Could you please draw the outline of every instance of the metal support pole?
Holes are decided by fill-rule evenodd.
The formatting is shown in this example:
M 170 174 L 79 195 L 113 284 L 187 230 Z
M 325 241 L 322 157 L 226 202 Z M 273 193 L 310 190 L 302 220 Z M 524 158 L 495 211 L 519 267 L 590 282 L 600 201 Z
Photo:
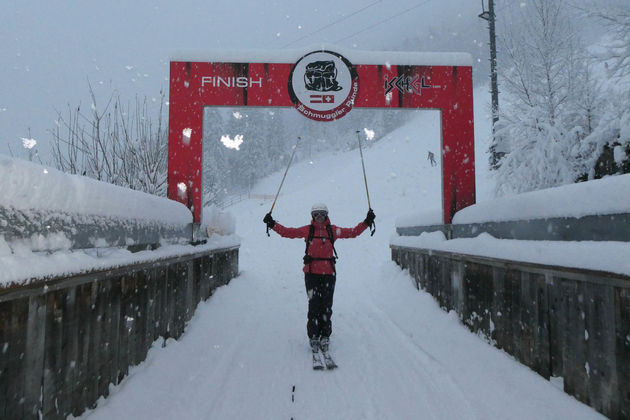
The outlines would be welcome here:
M 478 16 L 481 18 L 488 21 L 489 29 L 490 51 L 490 67 L 491 87 L 492 109 L 492 128 L 493 140 L 490 148 L 491 154 L 491 166 L 495 169 L 501 157 L 501 153 L 496 152 L 496 136 L 495 138 L 496 125 L 499 119 L 499 108 L 497 62 L 496 40 L 495 23 L 496 18 L 494 4 L 494 0 L 488 0 L 488 11 L 485 11 L 482 0 L 482 6 L 483 12 Z

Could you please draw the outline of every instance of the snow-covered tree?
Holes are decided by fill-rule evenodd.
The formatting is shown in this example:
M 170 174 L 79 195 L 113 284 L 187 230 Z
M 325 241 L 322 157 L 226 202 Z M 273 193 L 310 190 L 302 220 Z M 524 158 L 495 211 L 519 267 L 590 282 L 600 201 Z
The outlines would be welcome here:
M 604 41 L 604 51 L 599 51 L 595 53 L 597 59 L 603 61 L 604 73 L 602 86 L 607 100 L 602 104 L 601 111 L 602 116 L 599 124 L 586 138 L 581 145 L 580 153 L 588 157 L 584 178 L 592 179 L 608 175 L 630 172 L 630 4 L 624 3 L 614 6 L 599 8 L 595 7 L 584 10 L 586 16 L 590 16 L 603 24 L 607 31 Z
M 512 24 L 505 27 L 501 38 L 505 60 L 504 69 L 501 73 L 502 86 L 507 98 L 502 101 L 501 117 L 497 126 L 497 151 L 503 154 L 497 170 L 497 193 L 503 194 L 528 191 L 573 182 L 579 174 L 580 167 L 573 158 L 585 133 L 581 125 L 588 121 L 589 114 L 581 112 L 579 104 L 584 103 L 584 89 L 592 89 L 587 80 L 589 74 L 585 58 L 580 53 L 582 49 L 563 0 L 532 0 L 523 9 L 519 24 Z
M 626 3 L 604 9 L 594 8 L 588 11 L 587 14 L 603 23 L 607 29 L 609 40 L 606 46 L 607 50 L 603 57 L 609 61 L 609 71 L 612 76 L 624 78 L 630 75 L 630 4 Z

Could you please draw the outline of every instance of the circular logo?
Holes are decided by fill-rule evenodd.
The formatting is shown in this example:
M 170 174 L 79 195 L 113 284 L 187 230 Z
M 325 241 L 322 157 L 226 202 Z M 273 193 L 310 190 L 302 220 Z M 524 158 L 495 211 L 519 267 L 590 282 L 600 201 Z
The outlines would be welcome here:
M 299 112 L 311 119 L 319 121 L 332 121 L 340 118 L 346 114 L 352 109 L 358 93 L 358 75 L 356 70 L 346 58 L 335 52 L 322 50 L 309 53 L 299 59 L 291 71 L 288 84 L 290 97 Z

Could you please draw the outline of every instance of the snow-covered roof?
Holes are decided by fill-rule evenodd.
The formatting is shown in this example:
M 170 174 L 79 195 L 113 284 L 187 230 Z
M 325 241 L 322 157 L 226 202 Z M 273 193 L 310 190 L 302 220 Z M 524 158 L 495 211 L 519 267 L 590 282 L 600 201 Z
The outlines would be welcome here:
M 205 51 L 197 50 L 173 52 L 170 57 L 171 61 L 229 62 L 242 63 L 295 63 L 303 56 L 311 52 L 324 50 L 336 52 L 344 56 L 353 64 L 384 65 L 423 65 L 446 66 L 472 66 L 472 56 L 468 53 L 420 52 L 392 51 L 372 51 L 351 49 L 334 45 L 323 44 L 314 45 L 309 48 L 290 50 L 211 50 Z

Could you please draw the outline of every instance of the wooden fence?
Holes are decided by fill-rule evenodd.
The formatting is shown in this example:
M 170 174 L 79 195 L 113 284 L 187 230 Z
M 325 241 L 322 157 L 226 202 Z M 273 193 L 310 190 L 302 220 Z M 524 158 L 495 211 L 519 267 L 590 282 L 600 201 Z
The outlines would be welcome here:
M 118 384 L 127 374 L 130 367 L 138 364 L 145 359 L 148 350 L 157 339 L 180 338 L 199 301 L 209 298 L 215 288 L 228 283 L 238 272 L 238 248 L 209 251 L 87 274 L 41 281 L 26 286 L 0 290 L 0 419 L 40 418 L 53 419 L 80 415 L 85 409 L 94 407 L 99 397 L 108 395 L 110 384 Z
M 508 353 L 547 379 L 551 377 L 562 378 L 565 391 L 612 419 L 630 419 L 630 277 L 611 273 L 509 261 L 416 248 L 392 246 L 392 259 L 404 269 L 408 269 L 418 287 L 433 295 L 443 309 L 456 311 L 462 321 L 471 331 L 484 335 L 492 344 Z

